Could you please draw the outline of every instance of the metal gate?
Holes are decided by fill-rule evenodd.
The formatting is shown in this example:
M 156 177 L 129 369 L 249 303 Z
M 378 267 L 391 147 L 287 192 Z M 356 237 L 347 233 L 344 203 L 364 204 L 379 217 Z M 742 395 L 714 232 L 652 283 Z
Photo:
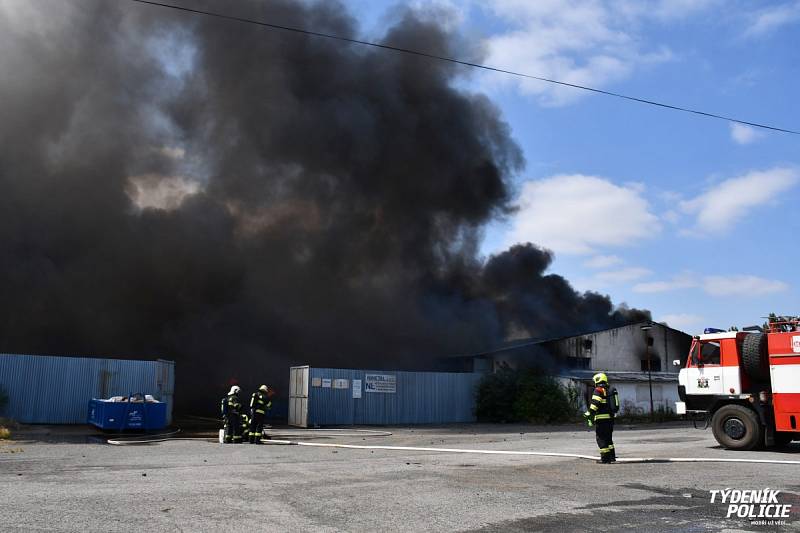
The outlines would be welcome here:
M 308 427 L 308 407 L 309 385 L 309 366 L 290 367 L 289 407 L 288 422 L 290 426 L 304 427 Z

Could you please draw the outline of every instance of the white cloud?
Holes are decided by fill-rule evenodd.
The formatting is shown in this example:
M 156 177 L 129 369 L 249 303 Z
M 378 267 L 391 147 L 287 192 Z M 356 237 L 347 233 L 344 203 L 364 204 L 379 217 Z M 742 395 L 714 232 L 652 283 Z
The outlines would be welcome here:
M 632 22 L 643 19 L 651 19 L 661 22 L 672 22 L 679 19 L 696 15 L 714 6 L 722 4 L 724 0 L 654 0 L 649 1 L 635 0 L 615 0 L 609 3 L 620 15 Z
M 673 60 L 673 53 L 664 45 L 645 46 L 640 27 L 646 21 L 664 22 L 695 14 L 713 4 L 717 0 L 700 0 L 658 1 L 645 4 L 639 1 L 619 0 L 613 2 L 560 0 L 491 0 L 485 4 L 487 9 L 509 27 L 508 31 L 490 37 L 487 41 L 488 57 L 486 62 L 492 66 L 584 86 L 602 87 L 627 78 L 637 69 L 650 65 Z M 584 96 L 585 92 L 576 89 L 534 80 L 491 76 L 492 83 L 516 83 L 522 92 L 537 96 L 542 104 L 555 106 L 568 104 Z
M 668 280 L 656 281 L 637 284 L 633 287 L 633 291 L 639 293 L 658 293 L 689 289 L 698 289 L 713 297 L 727 297 L 731 296 L 748 297 L 756 297 L 783 291 L 788 289 L 788 285 L 781 281 L 767 279 L 753 275 L 716 275 L 700 277 L 692 273 L 683 273 Z
M 620 257 L 613 255 L 596 255 L 582 264 L 589 268 L 598 269 L 607 268 L 621 264 L 624 262 Z
M 667 20 L 672 20 L 697 14 L 714 6 L 722 4 L 722 0 L 658 0 L 652 8 L 652 14 L 659 18 Z M 638 0 L 634 0 L 641 5 L 645 4 Z
M 577 174 L 573 175 L 557 175 L 546 179 L 528 182 L 523 185 L 518 201 L 519 209 L 512 222 L 512 228 L 506 238 L 508 245 L 520 242 L 532 242 L 550 249 L 558 253 L 589 254 L 599 247 L 630 245 L 658 233 L 661 229 L 658 220 L 650 211 L 648 203 L 641 195 L 640 191 L 629 187 L 619 186 L 609 181 L 598 177 Z
M 635 267 L 631 266 L 612 270 L 606 270 L 597 272 L 590 276 L 581 278 L 574 278 L 570 281 L 577 291 L 596 291 L 600 289 L 606 289 L 611 286 L 623 284 L 629 284 L 645 277 L 652 275 L 652 271 L 642 267 Z M 604 268 L 623 262 L 621 259 L 615 256 L 597 256 L 583 264 L 592 264 L 603 265 L 599 268 Z
M 703 288 L 707 293 L 713 296 L 760 296 L 788 290 L 788 285 L 783 282 L 775 280 L 770 280 L 751 275 L 735 275 L 731 276 L 709 276 L 704 279 Z
M 732 122 L 730 125 L 730 132 L 732 140 L 738 144 L 744 145 L 752 143 L 764 137 L 764 132 L 760 131 L 755 128 L 741 124 Z
M 630 282 L 637 280 L 652 274 L 650 270 L 640 267 L 629 267 L 616 270 L 599 272 L 594 275 L 594 279 L 601 284 L 614 284 Z
M 669 327 L 690 331 L 699 330 L 706 319 L 702 316 L 693 314 L 683 313 L 678 313 L 676 314 L 667 314 L 659 317 L 658 322 L 666 322 Z
M 668 292 L 695 287 L 699 284 L 694 275 L 689 273 L 685 273 L 676 276 L 669 280 L 665 280 L 641 283 L 634 286 L 632 291 L 639 293 L 657 293 Z
M 766 8 L 758 12 L 748 27 L 745 32 L 745 36 L 750 37 L 762 36 L 772 32 L 784 26 L 800 21 L 800 1 L 794 1 Z
M 696 229 L 706 232 L 721 232 L 728 229 L 754 209 L 777 199 L 779 195 L 795 186 L 800 179 L 800 174 L 795 168 L 778 167 L 768 170 L 751 172 L 742 176 L 726 180 L 713 186 L 703 194 L 691 200 L 681 202 L 680 207 L 684 213 L 696 215 Z
M 422 16 L 423 20 L 432 21 L 447 31 L 453 31 L 463 24 L 467 16 L 468 5 L 454 0 L 412 0 L 404 3 L 403 6 L 410 8 L 419 16 Z M 353 11 L 357 12 L 369 9 L 369 2 L 364 2 L 364 6 Z M 402 8 L 398 12 L 403 13 Z
M 668 210 L 662 214 L 661 219 L 671 224 L 676 224 L 681 221 L 681 217 L 676 211 L 672 210 Z

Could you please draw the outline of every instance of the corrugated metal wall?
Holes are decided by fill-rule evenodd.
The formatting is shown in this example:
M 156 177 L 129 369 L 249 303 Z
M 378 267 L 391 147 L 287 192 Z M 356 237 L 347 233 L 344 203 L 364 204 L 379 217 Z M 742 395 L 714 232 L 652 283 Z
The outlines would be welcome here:
M 87 420 L 88 401 L 93 398 L 105 398 L 139 392 L 152 395 L 156 398 L 167 403 L 167 422 L 171 424 L 174 386 L 174 362 L 165 360 L 147 361 L 29 355 L 0 354 L 0 385 L 7 392 L 9 399 L 4 415 L 23 423 L 84 424 Z
M 354 425 L 430 424 L 443 423 L 470 422 L 475 421 L 474 410 L 477 385 L 484 374 L 474 373 L 399 372 L 341 369 L 309 368 L 307 425 Z M 369 392 L 366 385 L 375 383 L 375 376 L 394 376 L 384 388 L 395 392 Z M 356 391 L 352 384 L 356 379 Z

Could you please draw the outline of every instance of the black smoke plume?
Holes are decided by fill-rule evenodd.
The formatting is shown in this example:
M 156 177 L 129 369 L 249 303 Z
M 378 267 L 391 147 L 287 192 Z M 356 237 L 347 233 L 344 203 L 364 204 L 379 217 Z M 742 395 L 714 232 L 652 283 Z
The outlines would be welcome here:
M 427 369 L 438 356 L 484 350 L 512 336 L 546 336 L 626 323 L 648 316 L 646 312 L 615 308 L 605 295 L 576 293 L 562 277 L 544 274 L 552 256 L 532 245 L 519 245 L 484 262 L 476 253 L 484 224 L 510 212 L 511 178 L 523 168 L 522 156 L 497 108 L 485 97 L 457 87 L 462 67 L 401 54 L 118 0 L 5 0 L 0 6 L 0 289 L 4 311 L 0 327 L 0 351 L 176 359 L 178 408 L 198 410 L 207 399 L 219 397 L 232 377 L 248 388 L 267 381 L 285 393 L 289 364 Z M 209 1 L 190 6 L 345 36 L 359 37 L 355 19 L 335 2 Z M 400 11 L 380 41 L 444 55 L 481 54 L 445 29 L 435 14 Z

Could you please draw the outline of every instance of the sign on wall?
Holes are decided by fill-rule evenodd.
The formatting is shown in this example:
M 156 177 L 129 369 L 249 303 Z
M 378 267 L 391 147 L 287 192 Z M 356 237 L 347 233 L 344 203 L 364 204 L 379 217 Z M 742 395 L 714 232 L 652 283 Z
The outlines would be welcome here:
M 396 375 L 390 374 L 365 374 L 365 391 L 369 393 L 389 393 L 393 394 L 396 393 Z
M 357 399 L 361 398 L 362 397 L 361 380 L 359 379 L 353 379 L 352 382 L 352 398 Z
M 333 382 L 333 388 L 336 389 L 347 389 L 349 386 L 349 381 L 346 379 L 334 379 Z

